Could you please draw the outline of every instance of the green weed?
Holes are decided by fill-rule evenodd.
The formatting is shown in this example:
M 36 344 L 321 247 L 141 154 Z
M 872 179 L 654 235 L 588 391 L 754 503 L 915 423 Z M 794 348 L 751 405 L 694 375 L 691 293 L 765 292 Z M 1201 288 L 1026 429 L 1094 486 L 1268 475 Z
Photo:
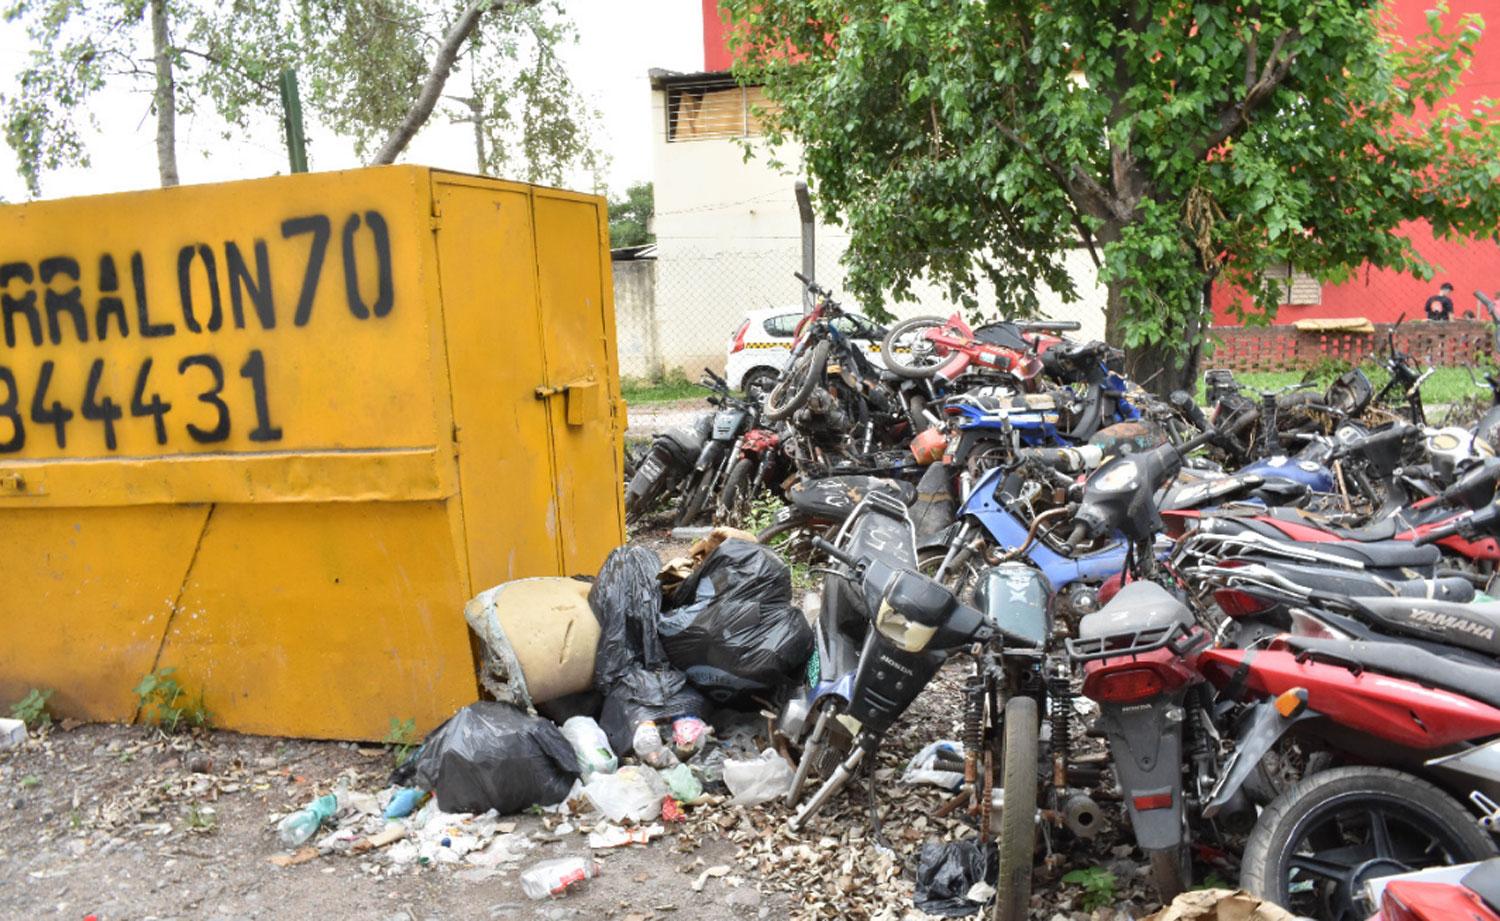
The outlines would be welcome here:
M 1111 871 L 1098 867 L 1072 870 L 1061 878 L 1064 884 L 1078 885 L 1083 890 L 1081 904 L 1082 910 L 1089 912 L 1112 905 L 1116 899 L 1115 889 L 1116 877 Z
M 47 704 L 54 692 L 52 689 L 31 688 L 21 700 L 11 706 L 10 713 L 12 718 L 21 720 L 29 728 L 38 728 L 48 726 L 52 723 L 52 718 L 47 709 Z
M 392 746 L 396 766 L 401 766 L 411 755 L 420 743 L 420 738 L 417 733 L 414 717 L 402 720 L 392 717 L 390 721 L 390 729 L 385 740 L 385 744 Z
M 169 667 L 160 669 L 143 677 L 134 690 L 137 697 L 143 720 L 153 723 L 166 732 L 174 733 L 185 728 L 201 728 L 210 725 L 212 714 L 205 706 L 204 695 L 201 689 L 194 699 L 175 677 L 176 668 Z

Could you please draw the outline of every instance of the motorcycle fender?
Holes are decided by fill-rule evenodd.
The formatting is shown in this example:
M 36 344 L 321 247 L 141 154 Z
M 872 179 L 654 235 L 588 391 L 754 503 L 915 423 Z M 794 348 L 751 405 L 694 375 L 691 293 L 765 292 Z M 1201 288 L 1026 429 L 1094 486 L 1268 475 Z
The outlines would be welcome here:
M 1262 760 L 1293 725 L 1315 714 L 1305 710 L 1292 718 L 1283 717 L 1276 709 L 1272 700 L 1257 703 L 1243 718 L 1231 757 L 1225 765 L 1203 811 L 1205 818 L 1213 818 L 1236 798 L 1244 784 Z
M 1182 702 L 1179 694 L 1175 699 L 1169 698 L 1142 704 L 1120 705 L 1102 704 L 1103 726 L 1109 741 L 1112 762 L 1138 845 L 1145 850 L 1167 849 L 1181 844 L 1183 836 L 1182 733 L 1180 720 L 1169 720 L 1169 710 L 1181 711 Z M 1151 801 L 1153 808 L 1138 808 L 1137 802 Z M 1169 805 L 1156 805 L 1167 799 Z

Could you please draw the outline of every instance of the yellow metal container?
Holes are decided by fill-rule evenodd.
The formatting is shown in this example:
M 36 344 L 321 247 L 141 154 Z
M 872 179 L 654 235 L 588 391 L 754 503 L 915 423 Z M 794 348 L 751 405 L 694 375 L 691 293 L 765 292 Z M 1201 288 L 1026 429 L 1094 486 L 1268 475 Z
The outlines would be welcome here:
M 0 704 L 34 687 L 53 688 L 53 713 L 97 720 L 130 720 L 139 708 L 133 689 L 142 676 L 168 666 L 227 729 L 310 737 L 380 739 L 395 718 L 428 729 L 477 695 L 474 661 L 462 608 L 470 595 L 508 579 L 593 572 L 624 534 L 619 484 L 624 408 L 619 398 L 605 204 L 601 198 L 403 165 L 0 207 L 0 616 Z

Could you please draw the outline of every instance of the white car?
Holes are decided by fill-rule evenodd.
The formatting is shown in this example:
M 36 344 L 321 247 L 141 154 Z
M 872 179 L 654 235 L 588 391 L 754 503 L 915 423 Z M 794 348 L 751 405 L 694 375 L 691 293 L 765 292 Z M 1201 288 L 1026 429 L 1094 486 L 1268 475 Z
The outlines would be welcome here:
M 727 345 L 725 376 L 730 387 L 756 397 L 768 392 L 790 356 L 793 334 L 803 315 L 800 305 L 780 308 L 768 308 L 749 312 L 731 335 Z M 850 338 L 865 355 L 878 364 L 880 347 L 887 330 L 869 319 L 859 315 L 847 315 L 834 321 L 837 328 Z

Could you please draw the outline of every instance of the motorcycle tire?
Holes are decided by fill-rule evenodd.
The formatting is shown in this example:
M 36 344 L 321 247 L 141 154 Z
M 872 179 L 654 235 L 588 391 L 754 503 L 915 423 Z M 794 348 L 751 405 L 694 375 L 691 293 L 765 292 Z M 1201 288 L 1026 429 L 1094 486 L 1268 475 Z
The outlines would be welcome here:
M 1372 910 L 1358 901 L 1360 893 L 1305 868 L 1294 895 L 1288 880 L 1300 850 L 1331 823 L 1344 816 L 1365 817 L 1376 859 L 1387 856 L 1390 874 L 1442 864 L 1419 859 L 1417 867 L 1379 853 L 1383 848 L 1393 850 L 1395 831 L 1415 832 L 1429 840 L 1417 852 L 1439 852 L 1451 864 L 1481 861 L 1497 854 L 1493 840 L 1466 809 L 1440 788 L 1411 774 L 1387 768 L 1360 765 L 1326 770 L 1296 783 L 1262 811 L 1243 853 L 1240 887 L 1298 914 L 1324 914 L 1325 909 L 1340 917 L 1363 918 Z M 1336 826 L 1340 851 L 1353 852 L 1348 837 L 1352 826 Z M 1345 860 L 1364 861 L 1363 855 L 1346 855 Z M 1379 815 L 1380 830 L 1369 820 Z M 1348 868 L 1351 876 L 1357 868 L 1352 863 Z
M 1038 784 L 1039 711 L 1036 699 L 1017 696 L 1007 701 L 1004 708 L 1003 733 L 1003 786 L 1005 797 L 997 843 L 999 866 L 993 915 L 994 921 L 1024 921 L 1029 917 L 1032 870 L 1035 852 L 1037 796 Z
M 942 327 L 947 323 L 947 319 L 939 316 L 922 316 L 905 321 L 891 328 L 882 342 L 881 349 L 882 361 L 891 372 L 901 377 L 909 379 L 923 379 L 935 376 L 940 369 L 948 363 L 948 358 L 932 364 L 914 365 L 897 357 L 897 343 L 905 336 L 923 328 Z M 906 355 L 914 354 L 907 345 Z
M 683 503 L 674 521 L 674 527 L 683 527 L 692 525 L 701 514 L 708 501 L 708 495 L 712 482 L 712 475 L 710 471 L 693 474 L 684 493 Z
M 742 457 L 736 461 L 731 468 L 720 491 L 714 519 L 716 523 L 737 525 L 746 511 L 753 496 L 756 468 L 756 462 L 749 457 Z
M 822 379 L 831 349 L 831 343 L 824 340 L 798 358 L 766 396 L 764 418 L 771 422 L 781 422 L 788 418 L 806 403 Z

